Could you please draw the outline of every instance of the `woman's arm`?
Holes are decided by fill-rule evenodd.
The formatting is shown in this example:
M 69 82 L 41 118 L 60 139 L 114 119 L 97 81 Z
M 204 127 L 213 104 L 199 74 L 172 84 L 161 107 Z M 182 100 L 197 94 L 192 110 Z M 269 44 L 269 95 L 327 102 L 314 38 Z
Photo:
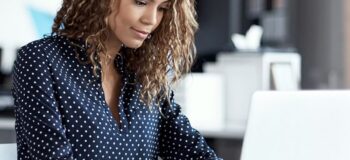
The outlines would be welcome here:
M 62 125 L 57 101 L 56 101 L 53 89 L 53 85 L 48 58 L 48 54 L 44 52 L 44 46 L 48 46 L 42 41 L 37 41 L 22 47 L 15 62 L 13 73 L 13 87 L 12 92 L 14 97 L 16 122 L 17 143 L 18 159 L 73 159 L 71 146 L 66 137 L 65 130 Z
M 219 159 L 211 148 L 207 144 L 204 139 L 197 130 L 191 127 L 190 123 L 187 117 L 181 113 L 181 107 L 174 102 L 173 96 L 174 96 L 172 91 L 170 101 L 170 105 L 168 102 L 164 102 L 162 107 L 162 111 L 165 116 L 162 120 L 161 125 L 160 156 L 164 159 L 178 159 L 215 160 L 219 160 Z

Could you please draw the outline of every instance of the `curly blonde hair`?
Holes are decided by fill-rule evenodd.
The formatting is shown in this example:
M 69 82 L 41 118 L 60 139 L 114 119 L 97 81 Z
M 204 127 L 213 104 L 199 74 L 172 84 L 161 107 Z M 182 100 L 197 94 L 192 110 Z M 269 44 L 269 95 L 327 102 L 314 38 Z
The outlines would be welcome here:
M 168 99 L 170 91 L 170 86 L 176 83 L 184 74 L 189 73 L 195 57 L 194 34 L 198 28 L 198 24 L 196 20 L 195 4 L 195 0 L 169 0 L 171 4 L 170 9 L 166 11 L 160 24 L 153 32 L 151 38 L 144 41 L 141 47 L 136 49 L 127 48 L 123 48 L 126 64 L 129 70 L 135 73 L 138 81 L 141 85 L 141 100 L 148 105 L 154 100 L 157 102 L 164 98 Z M 92 63 L 94 67 L 94 73 L 96 76 L 96 70 L 98 62 L 94 57 L 106 52 L 106 48 L 103 42 L 108 38 L 108 25 L 105 20 L 112 12 L 111 3 L 115 3 L 120 4 L 119 0 L 63 0 L 62 6 L 57 13 L 52 29 L 52 35 L 60 35 L 76 39 L 83 39 L 89 46 L 87 53 L 89 57 L 89 63 Z

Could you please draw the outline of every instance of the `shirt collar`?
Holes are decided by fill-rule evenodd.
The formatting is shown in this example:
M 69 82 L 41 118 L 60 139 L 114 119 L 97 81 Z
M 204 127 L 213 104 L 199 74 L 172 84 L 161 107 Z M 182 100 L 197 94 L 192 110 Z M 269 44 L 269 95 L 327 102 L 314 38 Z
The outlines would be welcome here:
M 121 54 L 117 54 L 114 60 L 114 65 L 116 68 L 118 73 L 124 76 L 125 76 L 127 71 L 126 68 L 125 59 L 123 55 Z
M 126 64 L 126 59 L 124 55 L 123 57 L 123 53 L 119 53 L 121 54 L 117 54 L 114 60 L 114 66 L 115 66 L 117 71 L 122 77 L 125 80 L 134 82 L 136 77 L 135 73 L 132 73 L 128 71 Z M 78 57 L 81 61 L 85 61 L 85 63 L 88 59 L 89 58 L 86 51 L 88 46 L 86 45 L 84 40 L 82 39 L 69 39 L 72 45 L 76 47 L 80 50 Z M 101 67 L 99 63 L 98 62 L 97 77 L 98 78 L 100 78 Z M 96 53 L 94 59 L 96 60 L 98 59 Z

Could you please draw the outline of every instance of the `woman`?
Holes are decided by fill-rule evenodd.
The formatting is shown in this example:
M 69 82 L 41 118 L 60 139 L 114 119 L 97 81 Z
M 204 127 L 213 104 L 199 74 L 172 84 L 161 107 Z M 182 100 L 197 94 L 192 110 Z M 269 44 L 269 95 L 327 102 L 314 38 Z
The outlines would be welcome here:
M 190 126 L 188 119 L 180 113 L 180 107 L 174 101 L 169 86 L 190 70 L 194 55 L 193 37 L 198 25 L 195 20 L 194 0 L 63 0 L 62 6 L 55 17 L 52 35 L 43 39 L 35 41 L 21 48 L 15 63 L 13 92 L 16 108 L 16 128 L 19 159 L 156 159 L 160 157 L 164 159 L 218 159 L 213 151 L 198 132 Z

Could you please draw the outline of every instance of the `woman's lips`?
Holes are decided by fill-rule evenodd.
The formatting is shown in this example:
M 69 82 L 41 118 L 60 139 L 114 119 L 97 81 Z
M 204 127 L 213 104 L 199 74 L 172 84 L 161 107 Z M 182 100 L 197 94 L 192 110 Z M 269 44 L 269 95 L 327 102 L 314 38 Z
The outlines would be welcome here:
M 147 32 L 135 29 L 136 28 L 131 28 L 134 32 L 136 36 L 142 39 L 146 39 L 149 33 L 150 32 Z

